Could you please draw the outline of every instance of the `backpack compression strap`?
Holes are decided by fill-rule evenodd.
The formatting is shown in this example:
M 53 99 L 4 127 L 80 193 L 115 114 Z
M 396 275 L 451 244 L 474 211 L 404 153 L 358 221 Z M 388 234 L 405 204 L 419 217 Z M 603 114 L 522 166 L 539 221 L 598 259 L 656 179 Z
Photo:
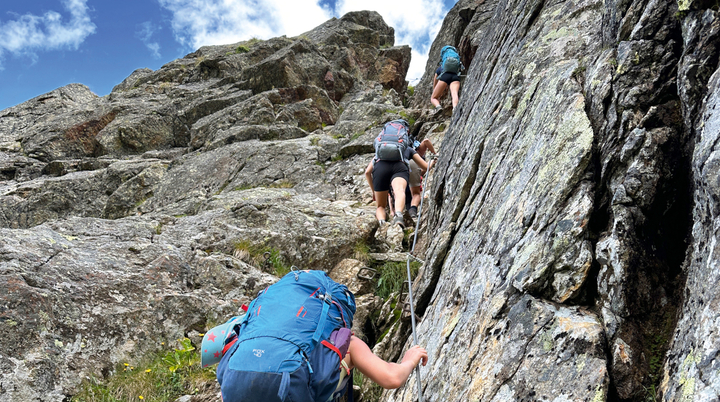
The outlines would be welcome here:
M 281 381 L 278 392 L 278 397 L 279 397 L 281 401 L 285 401 L 286 398 L 289 392 L 290 384 L 290 373 L 288 372 L 283 372 Z
M 332 302 L 332 295 L 327 291 L 324 296 L 322 296 L 324 302 L 323 304 L 323 308 L 318 325 L 313 336 L 313 340 L 316 344 L 320 339 L 324 329 L 330 306 Z

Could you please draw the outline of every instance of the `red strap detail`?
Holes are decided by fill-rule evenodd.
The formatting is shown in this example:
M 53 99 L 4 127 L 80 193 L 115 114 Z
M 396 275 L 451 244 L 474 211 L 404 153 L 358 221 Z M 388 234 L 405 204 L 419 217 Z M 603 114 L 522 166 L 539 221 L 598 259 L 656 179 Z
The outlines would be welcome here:
M 296 315 L 296 317 L 299 317 L 304 307 L 305 306 L 301 306 Z
M 258 307 L 257 311 L 256 316 L 259 316 L 260 311 L 261 307 L 262 306 L 258 306 Z
M 318 292 L 316 291 L 320 290 L 320 287 L 319 287 L 308 297 L 312 297 Z
M 340 352 L 339 349 L 326 340 L 324 340 L 320 343 L 335 352 L 339 357 L 342 362 L 343 357 Z
M 344 327 L 348 327 L 347 323 L 345 320 L 344 316 L 343 309 L 340 304 L 339 305 L 336 301 L 332 300 L 332 304 L 334 304 L 336 305 L 339 312 L 343 321 Z
M 236 337 L 234 337 L 230 342 L 225 345 L 222 351 L 222 355 L 223 355 L 231 348 L 233 344 L 237 342 L 238 338 Z
M 248 306 L 244 304 L 243 303 L 241 307 L 243 311 L 247 312 L 248 310 Z

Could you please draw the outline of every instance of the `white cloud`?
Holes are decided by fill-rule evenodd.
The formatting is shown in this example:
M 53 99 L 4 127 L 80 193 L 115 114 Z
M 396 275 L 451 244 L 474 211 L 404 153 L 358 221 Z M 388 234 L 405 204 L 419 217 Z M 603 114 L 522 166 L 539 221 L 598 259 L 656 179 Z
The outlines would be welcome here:
M 309 30 L 331 18 L 331 12 L 317 4 L 317 0 L 159 0 L 160 5 L 173 13 L 172 25 L 177 41 L 194 49 L 206 45 L 228 44 L 255 37 L 265 39 L 282 35 L 295 36 Z
M 71 19 L 64 23 L 62 15 L 54 11 L 49 11 L 41 16 L 26 14 L 21 16 L 15 20 L 0 23 L 0 56 L 5 52 L 19 54 L 27 54 L 35 58 L 34 52 L 40 50 L 53 50 L 64 48 L 77 49 L 86 37 L 94 33 L 96 28 L 95 24 L 91 20 L 88 14 L 87 0 L 63 0 L 62 5 L 70 13 Z
M 443 2 L 435 0 L 396 0 L 392 1 L 384 0 L 338 0 L 336 7 L 340 15 L 352 11 L 373 10 L 381 14 L 387 24 L 395 28 L 396 44 L 420 45 L 433 40 L 439 30 L 446 13 L 443 10 Z
M 151 51 L 152 56 L 156 59 L 160 59 L 161 57 L 159 50 L 160 50 L 160 46 L 157 42 L 154 42 L 150 43 L 146 43 L 146 47 Z
M 423 54 L 419 52 L 413 48 L 412 53 L 411 62 L 406 76 L 406 80 L 410 82 L 411 85 L 416 85 L 422 77 L 425 71 L 425 67 L 428 59 L 428 53 L 427 49 Z
M 139 25 L 141 28 L 135 34 L 136 38 L 140 39 L 150 51 L 153 57 L 153 58 L 157 59 L 161 58 L 160 49 L 159 43 L 151 41 L 153 35 L 156 31 L 162 28 L 156 28 L 149 20 Z
M 160 5 L 173 13 L 172 25 L 177 41 L 193 49 L 206 45 L 229 44 L 254 37 L 265 39 L 282 35 L 295 36 L 312 29 L 326 21 L 333 16 L 333 12 L 339 17 L 350 11 L 374 10 L 381 14 L 386 23 L 395 29 L 396 45 L 410 45 L 413 49 L 411 62 L 407 78 L 411 80 L 421 77 L 424 71 L 430 45 L 439 31 L 447 11 L 443 1 L 431 0 L 339 0 L 333 1 L 334 6 L 323 7 L 318 4 L 319 0 L 159 0 Z
M 411 63 L 406 78 L 413 83 L 423 75 L 427 61 L 430 46 L 437 35 L 448 10 L 444 8 L 444 2 L 435 0 L 338 0 L 336 8 L 341 15 L 351 11 L 368 10 L 375 10 L 382 16 L 386 23 L 395 29 L 395 45 L 409 45 L 413 48 Z

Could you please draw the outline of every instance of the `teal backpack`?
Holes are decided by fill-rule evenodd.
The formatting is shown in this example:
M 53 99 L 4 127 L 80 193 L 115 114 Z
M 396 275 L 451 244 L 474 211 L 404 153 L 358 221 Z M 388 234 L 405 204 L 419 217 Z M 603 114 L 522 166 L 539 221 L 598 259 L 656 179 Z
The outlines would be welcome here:
M 456 48 L 452 46 L 444 46 L 441 51 L 441 65 L 443 72 L 448 72 L 456 74 L 459 74 L 462 68 L 462 64 L 460 61 L 460 57 L 458 53 Z
M 218 362 L 217 375 L 224 402 L 323 402 L 337 400 L 346 394 L 352 400 L 352 373 L 348 371 L 341 383 L 340 378 L 341 362 L 349 347 L 353 317 L 355 313 L 355 302 L 353 294 L 345 286 L 334 281 L 323 271 L 304 270 L 290 272 L 273 285 L 262 291 L 248 307 L 247 313 L 209 331 L 203 339 L 202 348 L 203 367 Z

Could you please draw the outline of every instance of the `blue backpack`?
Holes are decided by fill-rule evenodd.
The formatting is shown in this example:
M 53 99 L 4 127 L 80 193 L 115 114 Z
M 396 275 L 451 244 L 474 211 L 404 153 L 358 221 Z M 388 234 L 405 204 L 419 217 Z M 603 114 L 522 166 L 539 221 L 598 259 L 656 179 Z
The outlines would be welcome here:
M 444 46 L 441 51 L 441 66 L 443 72 L 448 72 L 456 74 L 459 74 L 462 68 L 462 64 L 460 61 L 460 57 L 455 47 L 451 46 Z
M 241 317 L 235 317 L 226 323 L 208 332 L 203 340 L 203 351 L 207 351 L 205 339 L 211 336 L 222 336 L 222 353 L 215 353 L 221 357 L 217 370 L 217 378 L 220 385 L 224 402 L 323 402 L 336 400 L 348 392 L 348 400 L 352 401 L 352 373 L 341 365 L 350 343 L 352 321 L 355 311 L 355 299 L 347 287 L 332 280 L 322 271 L 293 271 L 263 291 L 251 302 L 245 315 Z M 340 370 L 347 370 L 344 380 L 340 384 Z M 215 338 L 207 344 L 213 344 L 219 339 Z

